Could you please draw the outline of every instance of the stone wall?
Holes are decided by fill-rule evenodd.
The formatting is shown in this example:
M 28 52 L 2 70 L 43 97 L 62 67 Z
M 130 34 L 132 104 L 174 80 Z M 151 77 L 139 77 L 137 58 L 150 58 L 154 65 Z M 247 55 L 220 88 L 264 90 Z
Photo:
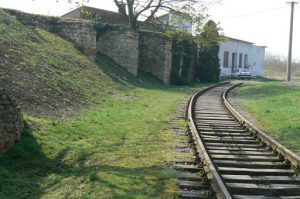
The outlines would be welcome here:
M 123 66 L 132 74 L 137 75 L 138 70 L 139 40 L 139 33 L 134 33 L 129 30 L 125 28 L 117 28 L 114 30 L 109 30 L 103 33 L 98 37 L 97 42 L 97 51 L 111 57 L 114 61 Z
M 93 24 L 87 20 L 71 19 L 63 19 L 56 17 L 51 17 L 47 16 L 30 14 L 14 10 L 5 9 L 6 12 L 16 17 L 18 21 L 19 21 L 26 26 L 33 27 L 37 27 L 42 28 L 48 31 L 63 37 L 69 40 L 74 43 L 76 47 L 80 49 L 83 53 L 90 57 L 94 61 L 96 54 L 96 31 Z
M 96 36 L 97 34 L 95 28 L 94 30 L 94 25 L 91 24 L 86 22 L 72 22 L 58 21 L 54 27 L 52 32 L 53 32 L 68 39 L 74 43 L 85 55 L 89 56 L 91 60 L 95 60 L 96 56 Z
M 21 132 L 23 128 L 23 123 L 21 114 L 20 109 L 19 109 L 14 101 L 10 99 L 3 89 L 0 89 L 0 154 L 5 152 L 11 147 L 15 144 L 16 141 L 20 140 L 21 136 Z
M 172 42 L 166 38 L 157 34 L 151 33 L 141 32 L 139 40 L 139 69 L 146 72 L 149 72 L 162 81 L 166 84 L 170 84 L 171 73 L 172 65 Z
M 138 71 L 139 70 L 151 73 L 154 76 L 161 80 L 166 84 L 170 84 L 170 80 L 172 64 L 172 42 L 165 37 L 158 34 L 146 32 L 138 32 L 134 33 L 126 28 L 114 28 L 114 30 L 107 30 L 99 35 L 97 42 L 97 51 L 106 55 L 110 57 L 119 64 L 125 67 L 131 74 L 137 75 Z
M 40 15 L 35 15 L 13 10 L 5 9 L 5 11 L 14 16 L 24 25 L 30 27 L 37 27 L 42 28 L 48 31 L 61 36 L 71 41 L 85 54 L 94 60 L 97 52 L 103 53 L 111 58 L 119 64 L 125 67 L 132 74 L 137 75 L 138 71 L 139 70 L 151 73 L 154 76 L 161 80 L 166 84 L 170 84 L 172 65 L 172 42 L 162 35 L 148 32 L 139 32 L 135 33 L 123 27 L 114 27 L 113 29 L 107 30 L 97 35 L 94 25 L 90 21 L 79 19 L 74 19 L 51 17 Z

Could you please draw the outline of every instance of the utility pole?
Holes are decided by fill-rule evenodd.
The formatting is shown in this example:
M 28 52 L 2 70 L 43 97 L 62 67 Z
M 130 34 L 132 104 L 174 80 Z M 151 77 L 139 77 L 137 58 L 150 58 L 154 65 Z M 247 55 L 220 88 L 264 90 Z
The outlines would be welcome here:
M 291 1 L 286 3 L 291 4 L 291 13 L 290 26 L 289 43 L 288 59 L 287 68 L 287 77 L 286 81 L 288 82 L 291 81 L 291 71 L 292 55 L 292 48 L 293 32 L 293 28 L 294 12 L 294 5 L 298 3 L 299 2 Z

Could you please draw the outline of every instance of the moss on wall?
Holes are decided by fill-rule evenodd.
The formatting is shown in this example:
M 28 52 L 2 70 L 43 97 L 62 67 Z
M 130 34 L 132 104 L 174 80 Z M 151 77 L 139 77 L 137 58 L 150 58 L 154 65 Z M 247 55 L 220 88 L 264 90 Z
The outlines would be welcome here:
M 191 67 L 193 67 L 193 62 L 195 58 L 196 46 L 192 43 L 188 41 L 179 41 L 175 40 L 173 41 L 172 50 L 172 65 L 171 80 L 171 84 L 184 84 L 188 83 L 189 79 L 189 75 Z

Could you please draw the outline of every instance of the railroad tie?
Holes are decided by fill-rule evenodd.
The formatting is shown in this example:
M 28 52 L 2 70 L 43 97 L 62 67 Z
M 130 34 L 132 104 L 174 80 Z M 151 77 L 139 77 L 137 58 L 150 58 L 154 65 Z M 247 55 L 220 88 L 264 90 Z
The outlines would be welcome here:
M 190 127 L 192 130 L 194 142 L 198 144 L 197 148 L 205 162 L 207 174 L 215 183 L 214 188 L 217 192 L 218 198 L 251 199 L 269 199 L 273 198 L 288 199 L 300 199 L 300 177 L 295 175 L 295 170 L 284 155 L 276 153 L 255 134 L 239 122 L 239 121 L 224 105 L 223 97 L 225 91 L 233 85 L 231 84 L 224 84 L 200 92 L 193 97 L 190 106 L 189 118 L 191 122 Z M 190 185 L 197 187 L 204 186 L 196 180 L 192 183 L 184 181 L 179 182 L 182 187 Z

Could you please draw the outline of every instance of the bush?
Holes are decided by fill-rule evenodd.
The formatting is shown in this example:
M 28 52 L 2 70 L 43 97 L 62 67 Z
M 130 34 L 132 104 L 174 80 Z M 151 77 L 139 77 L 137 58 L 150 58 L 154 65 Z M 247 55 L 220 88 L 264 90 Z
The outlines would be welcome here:
M 188 41 L 179 41 L 175 40 L 173 41 L 172 52 L 172 63 L 171 80 L 171 84 L 179 85 L 183 84 L 187 84 L 189 75 L 190 68 L 194 59 L 194 53 L 195 51 L 194 46 L 196 45 Z
M 219 51 L 219 44 L 220 38 L 217 25 L 214 21 L 210 20 L 205 24 L 203 32 L 200 35 L 201 49 L 200 47 L 199 58 L 197 68 L 197 79 L 203 82 L 215 82 L 219 81 L 220 71 L 219 59 L 218 55 Z

